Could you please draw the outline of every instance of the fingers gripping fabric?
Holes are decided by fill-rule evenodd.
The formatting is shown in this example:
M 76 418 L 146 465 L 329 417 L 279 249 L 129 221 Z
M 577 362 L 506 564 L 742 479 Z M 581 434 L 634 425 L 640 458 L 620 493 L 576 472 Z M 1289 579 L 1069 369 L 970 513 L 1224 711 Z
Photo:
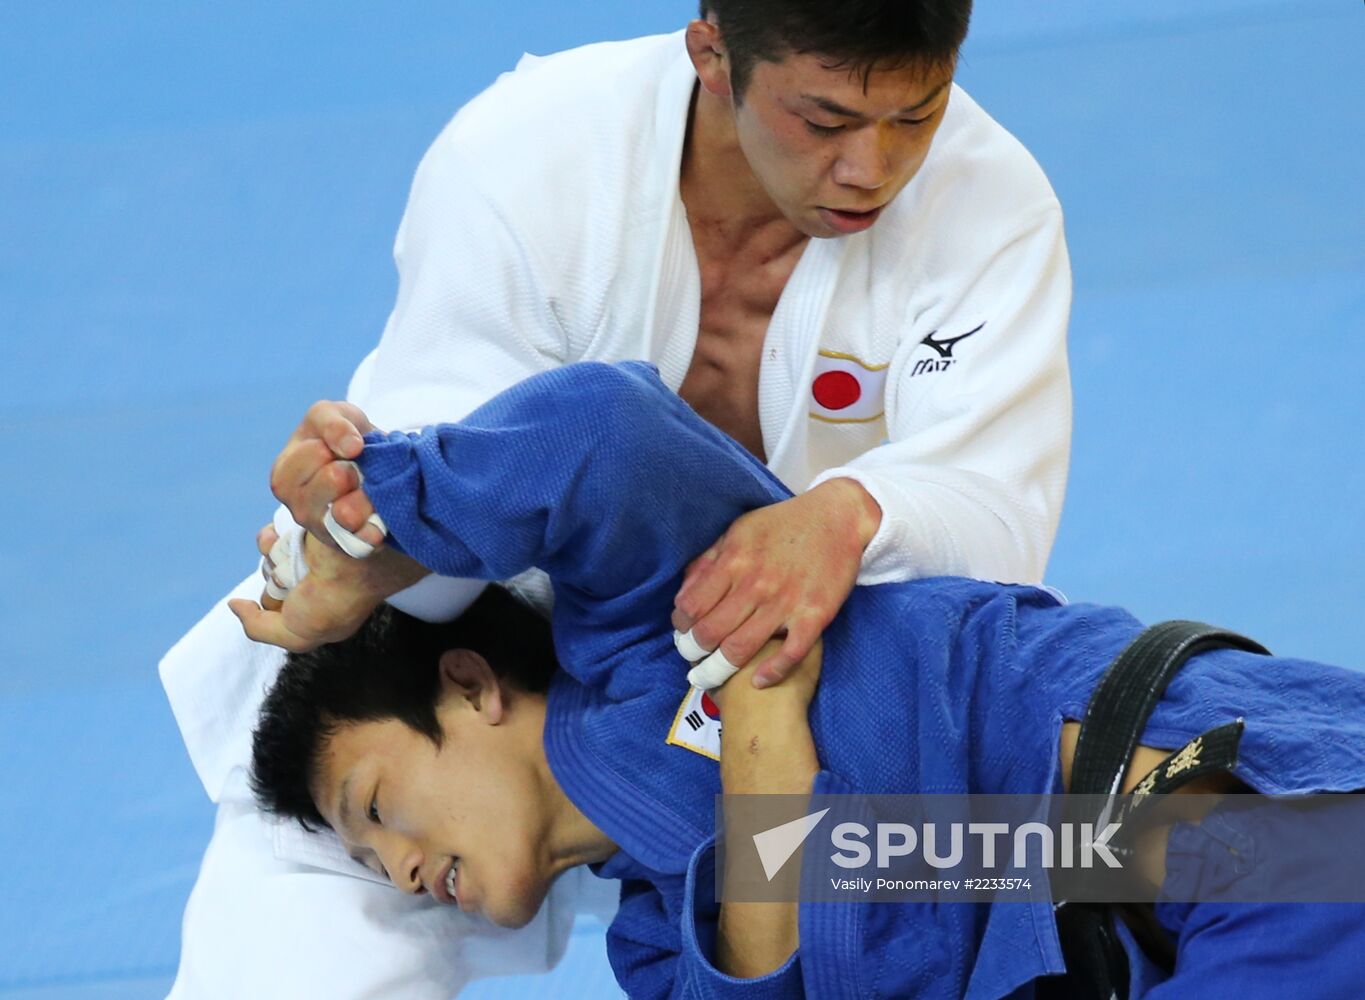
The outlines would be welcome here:
M 323 524 L 331 537 L 348 556 L 358 559 L 363 559 L 372 555 L 376 547 L 340 525 L 334 518 L 331 504 L 329 504 L 323 520 Z M 375 511 L 365 522 L 378 528 L 382 536 L 387 536 L 388 530 L 379 514 Z

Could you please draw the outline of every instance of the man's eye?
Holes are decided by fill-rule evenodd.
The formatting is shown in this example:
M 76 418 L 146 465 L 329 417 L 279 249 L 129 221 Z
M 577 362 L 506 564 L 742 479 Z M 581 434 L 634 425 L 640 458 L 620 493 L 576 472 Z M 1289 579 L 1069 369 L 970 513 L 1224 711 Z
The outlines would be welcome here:
M 371 822 L 382 825 L 377 804 L 377 796 L 371 800 L 367 810 L 367 815 Z
M 903 119 L 899 120 L 899 124 L 907 126 L 918 126 L 923 124 L 930 120 L 933 117 L 932 114 L 922 118 L 914 119 Z
M 845 126 L 841 125 L 828 126 L 816 123 L 807 119 L 803 119 L 808 130 L 814 134 L 822 136 L 828 136 L 836 134 L 844 130 Z

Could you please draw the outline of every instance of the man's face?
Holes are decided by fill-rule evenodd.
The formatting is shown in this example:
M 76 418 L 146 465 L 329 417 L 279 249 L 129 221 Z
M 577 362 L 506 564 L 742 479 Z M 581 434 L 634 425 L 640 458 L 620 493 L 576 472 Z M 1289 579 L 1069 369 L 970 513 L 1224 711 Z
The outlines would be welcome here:
M 458 696 L 446 696 L 437 709 L 446 736 L 441 746 L 395 719 L 348 724 L 335 733 L 326 746 L 314 793 L 319 810 L 356 859 L 387 876 L 403 891 L 430 894 L 439 902 L 482 914 L 498 926 L 522 927 L 536 914 L 555 872 L 546 849 L 548 820 L 533 759 L 530 729 L 486 724 L 477 708 Z
M 755 175 L 784 216 L 807 236 L 830 237 L 866 230 L 876 221 L 878 213 L 908 184 L 923 163 L 948 105 L 953 67 L 927 68 L 917 65 L 895 70 L 875 70 L 865 78 L 845 67 L 831 68 L 816 54 L 791 55 L 780 62 L 757 61 L 734 117 L 739 143 Z

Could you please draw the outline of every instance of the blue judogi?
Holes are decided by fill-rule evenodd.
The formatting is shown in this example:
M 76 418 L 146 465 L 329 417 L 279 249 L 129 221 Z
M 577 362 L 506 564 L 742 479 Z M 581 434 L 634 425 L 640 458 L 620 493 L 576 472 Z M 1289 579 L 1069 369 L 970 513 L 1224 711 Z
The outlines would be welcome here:
M 633 996 L 996 997 L 1027 994 L 1033 978 L 1063 970 L 1049 903 L 801 905 L 800 950 L 783 968 L 757 980 L 732 980 L 712 965 L 717 907 L 712 896 L 714 797 L 721 789 L 715 761 L 664 741 L 686 692 L 685 669 L 672 644 L 669 616 L 684 567 L 744 512 L 791 495 L 757 460 L 690 410 L 644 363 L 574 365 L 537 376 L 499 396 L 458 424 L 429 429 L 421 435 L 371 435 L 360 459 L 367 492 L 391 529 L 390 543 L 443 575 L 504 579 L 537 565 L 555 582 L 554 635 L 563 671 L 551 688 L 544 739 L 549 764 L 566 793 L 621 849 L 599 872 L 622 881 L 622 905 L 607 939 L 617 977 Z M 1058 742 L 1061 720 L 1080 718 L 1098 677 L 1142 626 L 1121 609 L 1061 604 L 1041 589 L 944 578 L 856 589 L 825 635 L 823 668 L 809 719 L 822 767 L 814 793 L 1038 793 L 1059 791 Z M 1345 791 L 1365 786 L 1365 677 L 1335 668 L 1220 649 L 1197 657 L 1177 676 L 1143 734 L 1147 745 L 1174 747 L 1215 726 L 1245 717 L 1237 776 L 1266 793 Z

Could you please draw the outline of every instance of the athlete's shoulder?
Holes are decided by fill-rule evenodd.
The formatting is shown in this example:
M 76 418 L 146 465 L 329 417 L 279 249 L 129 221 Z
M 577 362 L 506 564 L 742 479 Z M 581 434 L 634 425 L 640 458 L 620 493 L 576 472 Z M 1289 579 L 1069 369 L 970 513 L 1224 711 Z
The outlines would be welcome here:
M 1056 196 L 1043 170 L 1024 144 L 992 117 L 960 86 L 954 85 L 947 114 L 926 167 L 930 179 L 941 185 L 954 180 L 975 187 L 987 183 L 1002 196 L 1017 200 L 1023 209 L 1042 203 L 1056 204 Z
M 639 247 L 659 244 L 649 228 L 666 225 L 676 183 L 691 91 L 696 79 L 681 34 L 600 43 L 542 58 L 528 57 L 463 108 L 426 153 L 414 183 L 414 200 L 424 213 L 437 212 L 439 225 L 480 224 L 499 227 L 546 283 L 543 293 L 561 303 L 560 322 L 589 336 L 600 321 L 605 299 L 627 271 L 635 281 L 641 273 Z
M 542 57 L 528 55 L 457 112 L 433 145 L 428 157 L 457 158 L 493 189 L 511 189 L 530 183 L 538 187 L 522 193 L 533 197 L 537 188 L 559 186 L 567 179 L 602 171 L 608 164 L 648 153 L 662 88 L 678 74 L 685 50 L 680 33 L 589 45 Z
M 962 88 L 954 83 L 944 119 L 921 170 L 893 204 L 883 221 L 890 223 L 881 234 L 890 242 L 908 235 L 929 237 L 928 248 L 942 248 L 950 257 L 964 249 L 958 245 L 1010 239 L 1049 216 L 1060 219 L 1060 204 L 1042 168 L 1021 142 L 991 116 Z M 921 238 L 915 240 L 922 254 L 926 245 Z

